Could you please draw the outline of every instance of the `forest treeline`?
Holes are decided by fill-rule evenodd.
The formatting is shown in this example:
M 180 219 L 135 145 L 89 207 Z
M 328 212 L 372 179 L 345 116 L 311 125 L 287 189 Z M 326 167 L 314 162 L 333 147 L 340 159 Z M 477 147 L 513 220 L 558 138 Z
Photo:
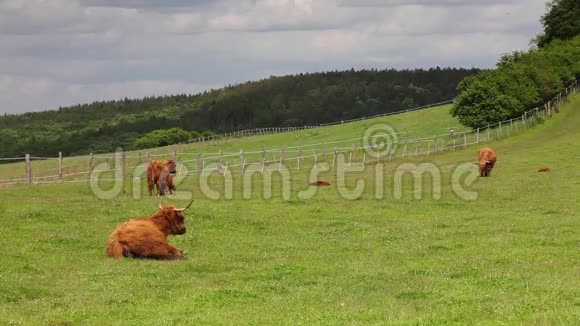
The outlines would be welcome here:
M 480 128 L 513 118 L 518 118 L 526 111 L 538 106 L 551 99 L 572 82 L 580 77 L 580 0 L 555 0 L 548 3 L 548 11 L 541 19 L 544 28 L 544 32 L 536 37 L 532 48 L 527 51 L 519 51 L 504 55 L 499 60 L 495 69 L 481 72 L 474 76 L 468 77 L 459 84 L 458 88 L 459 94 L 451 111 L 452 115 L 457 117 L 463 125 L 473 128 Z
M 67 156 L 80 154 L 110 152 L 121 146 L 126 150 L 154 146 L 156 137 L 169 141 L 186 137 L 182 132 L 175 137 L 159 130 L 178 128 L 190 132 L 192 137 L 200 134 L 219 133 L 253 128 L 313 125 L 391 112 L 452 99 L 456 94 L 457 84 L 466 77 L 476 74 L 478 69 L 442 68 L 438 67 L 427 70 L 354 70 L 311 73 L 268 78 L 263 80 L 234 85 L 193 95 L 188 94 L 97 102 L 61 108 L 57 110 L 0 116 L 0 157 L 22 156 L 25 152 L 40 156 L 54 156 L 60 151 Z

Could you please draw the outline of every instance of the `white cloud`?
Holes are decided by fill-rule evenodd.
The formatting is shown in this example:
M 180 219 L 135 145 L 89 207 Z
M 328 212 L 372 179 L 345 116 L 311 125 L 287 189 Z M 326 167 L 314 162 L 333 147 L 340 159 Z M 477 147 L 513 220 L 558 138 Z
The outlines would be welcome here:
M 526 48 L 530 39 L 540 31 L 539 19 L 545 9 L 544 0 L 476 0 L 467 2 L 456 0 L 232 0 L 210 1 L 206 0 L 3 0 L 0 6 L 0 113 L 53 108 L 83 101 L 167 93 L 191 92 L 275 74 L 354 68 L 408 68 L 441 65 L 491 67 L 502 53 Z

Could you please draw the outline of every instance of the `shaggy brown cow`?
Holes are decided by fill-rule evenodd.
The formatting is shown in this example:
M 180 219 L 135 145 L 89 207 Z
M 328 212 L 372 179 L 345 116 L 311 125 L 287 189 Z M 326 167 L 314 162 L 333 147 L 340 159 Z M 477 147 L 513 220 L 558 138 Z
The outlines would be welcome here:
M 185 259 L 184 252 L 169 244 L 167 240 L 167 236 L 173 234 L 184 234 L 186 230 L 184 219 L 183 211 L 190 207 L 193 200 L 184 208 L 176 208 L 170 205 L 163 207 L 160 200 L 159 206 L 160 210 L 151 217 L 131 219 L 117 227 L 107 240 L 107 247 L 106 251 L 108 256 L 117 259 L 124 257 L 161 259 L 169 260 L 178 259 Z
M 176 189 L 173 183 L 173 177 L 170 173 L 168 168 L 166 167 L 164 168 L 163 168 L 160 174 L 158 181 L 159 186 L 158 187 L 158 194 L 161 195 L 165 195 L 166 191 L 168 190 L 170 194 L 173 194 Z
M 157 160 L 153 160 L 148 164 L 147 171 L 147 176 L 148 190 L 150 195 L 152 195 L 152 191 L 154 187 L 156 187 L 158 195 L 164 195 L 165 191 L 165 187 L 162 188 L 160 184 L 162 180 L 164 185 L 171 184 L 170 190 L 176 190 L 173 186 L 172 180 L 170 181 L 167 180 L 170 176 L 176 174 L 176 164 L 174 160 L 167 160 L 163 161 Z M 161 177 L 163 173 L 163 180 Z
M 494 166 L 496 162 L 497 157 L 495 152 L 490 148 L 483 148 L 478 151 L 479 168 L 480 176 L 485 177 L 489 176 L 490 173 Z

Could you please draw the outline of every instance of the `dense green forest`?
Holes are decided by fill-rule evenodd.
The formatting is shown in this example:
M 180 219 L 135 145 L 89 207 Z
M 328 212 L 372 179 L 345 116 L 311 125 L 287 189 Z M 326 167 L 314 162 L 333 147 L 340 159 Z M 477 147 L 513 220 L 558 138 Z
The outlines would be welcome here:
M 569 84 L 580 77 L 580 0 L 555 0 L 548 3 L 548 11 L 541 19 L 544 28 L 544 32 L 536 37 L 534 46 L 528 51 L 520 51 L 502 56 L 498 62 L 496 69 L 484 71 L 476 75 L 465 78 L 458 86 L 459 95 L 451 112 L 463 125 L 473 128 L 479 128 L 512 118 L 518 118 L 526 111 L 534 108 L 549 100 Z
M 160 132 L 149 133 L 156 130 L 178 128 L 195 134 L 212 132 L 217 133 L 253 128 L 267 127 L 312 125 L 396 111 L 451 99 L 456 96 L 456 87 L 461 80 L 476 73 L 478 69 L 436 68 L 427 70 L 352 70 L 302 74 L 268 78 L 192 95 L 185 94 L 114 101 L 105 101 L 60 108 L 57 110 L 0 116 L 0 157 L 21 156 L 26 152 L 39 156 L 55 156 L 58 151 L 62 151 L 64 155 L 109 152 L 118 147 L 127 149 L 142 148 L 148 144 L 155 135 L 171 138 Z M 183 139 L 182 133 L 173 139 Z

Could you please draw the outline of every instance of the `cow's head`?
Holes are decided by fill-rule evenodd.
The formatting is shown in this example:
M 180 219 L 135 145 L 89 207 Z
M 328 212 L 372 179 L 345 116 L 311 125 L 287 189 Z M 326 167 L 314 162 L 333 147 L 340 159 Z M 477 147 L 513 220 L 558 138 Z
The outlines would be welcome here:
M 184 220 L 185 218 L 183 212 L 193 204 L 193 199 L 185 208 L 176 208 L 173 206 L 167 206 L 163 207 L 161 203 L 161 197 L 157 196 L 159 197 L 159 207 L 164 213 L 166 219 L 169 225 L 169 234 L 182 234 L 186 233 L 186 228 Z
M 166 166 L 168 170 L 171 175 L 175 175 L 176 173 L 176 162 L 173 160 L 168 160 Z
M 492 169 L 493 168 L 495 164 L 495 160 L 487 160 L 486 159 L 485 164 L 488 169 Z

